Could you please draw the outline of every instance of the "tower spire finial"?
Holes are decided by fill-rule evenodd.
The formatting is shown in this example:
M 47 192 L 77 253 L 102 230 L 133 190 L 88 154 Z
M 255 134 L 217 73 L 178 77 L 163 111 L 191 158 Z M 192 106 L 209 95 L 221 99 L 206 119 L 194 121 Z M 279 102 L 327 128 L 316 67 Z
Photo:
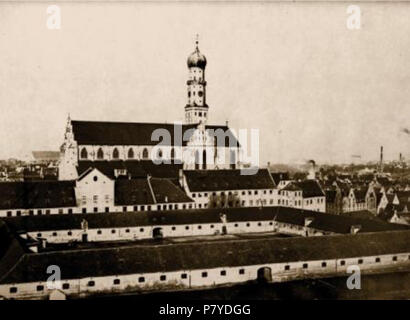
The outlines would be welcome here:
M 198 47 L 199 43 L 199 34 L 196 34 L 196 40 L 195 43 L 197 52 L 199 49 Z

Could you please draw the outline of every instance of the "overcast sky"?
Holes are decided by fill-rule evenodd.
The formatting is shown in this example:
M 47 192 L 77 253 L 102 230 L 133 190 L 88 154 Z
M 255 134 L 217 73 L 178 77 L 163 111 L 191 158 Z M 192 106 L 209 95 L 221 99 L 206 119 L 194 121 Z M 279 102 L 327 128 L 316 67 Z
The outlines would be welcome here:
M 378 159 L 380 145 L 384 145 L 386 159 L 397 159 L 400 152 L 410 157 L 410 136 L 402 130 L 410 127 L 409 111 L 410 95 L 410 4 L 362 4 L 362 29 L 353 31 L 346 29 L 347 4 L 306 3 L 302 4 L 143 4 L 132 3 L 112 4 L 105 3 L 61 4 L 62 26 L 61 30 L 47 30 L 46 25 L 46 3 L 36 4 L 21 3 L 17 4 L 0 3 L 0 158 L 23 157 L 33 150 L 57 150 L 62 142 L 67 113 L 79 120 L 158 122 L 182 120 L 186 102 L 187 56 L 193 51 L 195 34 L 200 33 L 200 49 L 207 57 L 207 98 L 211 123 L 224 124 L 226 119 L 233 128 L 258 128 L 260 132 L 260 162 L 300 162 L 313 158 L 318 162 L 350 162 L 353 155 L 361 155 L 363 160 Z

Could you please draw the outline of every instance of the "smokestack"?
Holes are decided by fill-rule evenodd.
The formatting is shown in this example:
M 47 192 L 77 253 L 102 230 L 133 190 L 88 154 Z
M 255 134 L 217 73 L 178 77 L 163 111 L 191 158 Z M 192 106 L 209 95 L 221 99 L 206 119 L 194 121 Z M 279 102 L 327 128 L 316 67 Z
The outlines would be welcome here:
M 379 169 L 381 174 L 383 171 L 383 146 L 381 146 L 380 151 L 380 167 Z

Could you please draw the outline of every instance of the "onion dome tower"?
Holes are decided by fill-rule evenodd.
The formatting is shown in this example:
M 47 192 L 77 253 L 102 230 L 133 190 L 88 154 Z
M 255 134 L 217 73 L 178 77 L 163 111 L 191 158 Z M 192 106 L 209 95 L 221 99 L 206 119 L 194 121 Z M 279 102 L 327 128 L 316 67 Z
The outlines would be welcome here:
M 199 41 L 197 35 L 195 51 L 187 58 L 187 64 L 189 71 L 187 85 L 187 104 L 185 107 L 185 123 L 190 124 L 202 123 L 206 124 L 208 115 L 208 107 L 206 103 L 206 91 L 205 70 L 207 62 L 206 58 L 199 50 L 198 45 Z

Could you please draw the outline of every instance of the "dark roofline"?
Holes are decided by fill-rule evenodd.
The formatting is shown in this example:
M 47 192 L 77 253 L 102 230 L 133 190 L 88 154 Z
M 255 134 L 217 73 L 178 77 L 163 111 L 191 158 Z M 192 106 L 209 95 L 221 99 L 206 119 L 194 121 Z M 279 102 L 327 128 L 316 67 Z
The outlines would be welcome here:
M 50 276 L 44 270 L 44 266 L 56 264 L 63 270 L 61 279 L 75 279 L 91 277 L 159 272 L 170 272 L 182 270 L 201 270 L 222 267 L 237 267 L 241 266 L 308 261 L 314 261 L 406 253 L 410 252 L 410 231 L 396 231 L 375 233 L 313 237 L 300 237 L 229 240 L 147 246 L 141 246 L 137 245 L 126 247 L 78 250 L 25 254 L 24 259 L 20 260 L 16 267 L 0 281 L 4 284 L 44 281 Z
M 87 220 L 89 229 L 148 226 L 163 225 L 181 225 L 190 224 L 221 223 L 220 214 L 225 214 L 228 222 L 263 221 L 273 221 L 295 225 L 304 226 L 306 216 L 315 220 L 309 225 L 310 228 L 334 233 L 349 233 L 352 225 L 362 225 L 360 232 L 368 232 L 410 229 L 409 226 L 394 224 L 355 217 L 322 213 L 312 211 L 286 207 L 252 207 L 250 208 L 227 208 L 207 209 L 130 212 L 125 213 L 121 212 L 114 213 L 92 214 L 52 215 L 28 216 L 4 218 L 9 227 L 16 232 L 26 232 L 59 230 L 80 229 L 82 219 Z

